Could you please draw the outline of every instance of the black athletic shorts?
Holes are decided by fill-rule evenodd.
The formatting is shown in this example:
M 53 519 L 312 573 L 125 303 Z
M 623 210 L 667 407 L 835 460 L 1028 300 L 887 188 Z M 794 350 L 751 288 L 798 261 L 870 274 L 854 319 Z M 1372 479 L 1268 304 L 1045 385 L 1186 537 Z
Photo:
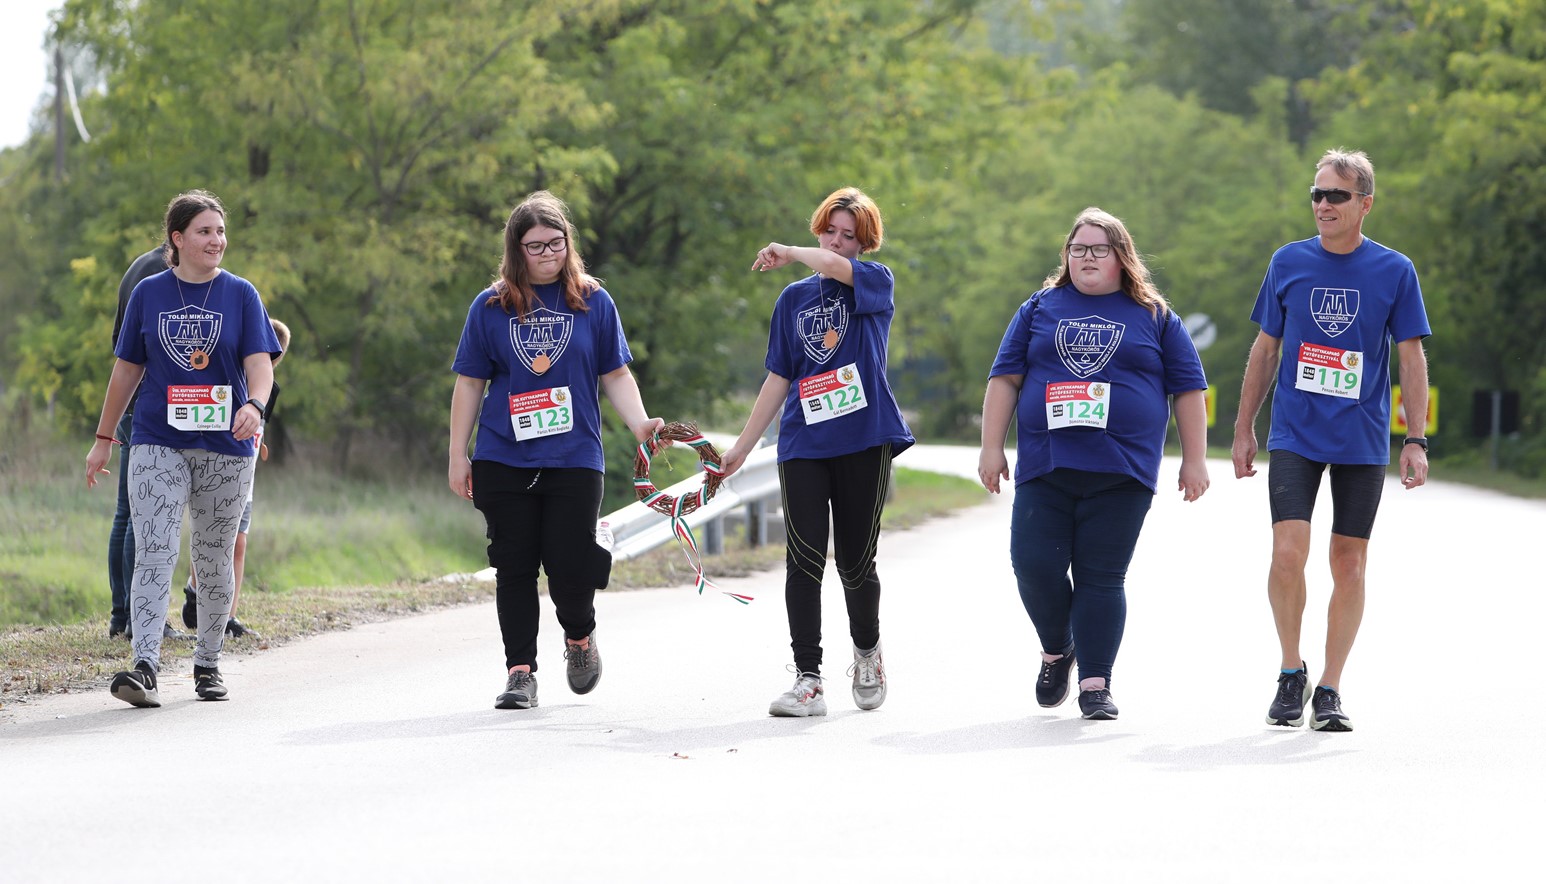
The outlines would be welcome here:
M 1383 465 L 1318 463 L 1284 449 L 1270 452 L 1268 472 L 1272 521 L 1301 520 L 1310 522 L 1323 472 L 1330 467 L 1333 514 L 1332 534 L 1365 539 L 1370 537 L 1383 490 L 1386 469 Z

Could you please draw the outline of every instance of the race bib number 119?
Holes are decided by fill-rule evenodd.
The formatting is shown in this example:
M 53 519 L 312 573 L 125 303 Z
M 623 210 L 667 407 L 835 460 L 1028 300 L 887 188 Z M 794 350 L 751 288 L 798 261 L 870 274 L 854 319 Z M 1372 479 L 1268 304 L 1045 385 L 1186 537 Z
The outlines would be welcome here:
M 1295 388 L 1317 394 L 1356 399 L 1360 397 L 1364 358 L 1361 351 L 1344 350 L 1323 345 L 1302 343 L 1299 349 L 1296 371 Z

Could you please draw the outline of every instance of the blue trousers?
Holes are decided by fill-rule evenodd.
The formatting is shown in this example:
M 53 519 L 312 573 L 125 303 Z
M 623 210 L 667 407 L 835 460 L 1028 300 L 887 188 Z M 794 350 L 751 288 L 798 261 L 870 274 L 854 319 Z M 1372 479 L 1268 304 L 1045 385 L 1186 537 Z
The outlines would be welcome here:
M 1110 678 L 1126 624 L 1125 576 L 1154 492 L 1127 475 L 1058 469 L 1016 486 L 1011 525 L 1011 559 L 1023 603 L 1037 631 L 1043 650 L 1048 654 L 1076 653 L 1080 678 Z
M 132 432 L 133 411 L 126 413 L 117 425 L 116 438 L 125 444 L 119 446 L 118 473 L 118 498 L 109 539 L 108 556 L 108 570 L 112 605 L 110 624 L 111 629 L 122 631 L 128 622 L 129 601 L 128 578 L 134 573 L 135 557 L 135 541 L 130 516 L 128 488 L 129 437 Z

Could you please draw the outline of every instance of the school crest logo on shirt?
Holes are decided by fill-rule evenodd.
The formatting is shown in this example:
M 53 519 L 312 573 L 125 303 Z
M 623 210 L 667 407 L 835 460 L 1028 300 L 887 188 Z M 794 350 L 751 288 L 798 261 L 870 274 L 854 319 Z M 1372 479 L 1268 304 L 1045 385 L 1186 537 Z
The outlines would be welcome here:
M 1077 377 L 1085 378 L 1102 369 L 1116 352 L 1125 332 L 1125 324 L 1111 321 L 1097 316 L 1088 316 L 1076 319 L 1060 320 L 1055 331 L 1056 350 L 1064 366 Z
M 195 370 L 191 356 L 197 351 L 207 354 L 212 353 L 219 338 L 223 320 L 222 314 L 196 306 L 183 306 L 176 310 L 160 313 L 158 317 L 158 339 L 174 365 L 180 366 L 185 372 Z
M 524 321 L 512 319 L 510 323 L 510 336 L 513 349 L 522 363 L 535 374 L 543 374 L 562 356 L 572 336 L 574 328 L 574 318 L 572 314 L 560 314 L 542 305 L 529 313 Z
M 1318 327 L 1330 337 L 1336 337 L 1351 327 L 1357 315 L 1360 299 L 1359 290 L 1328 288 L 1313 288 L 1310 297 L 1310 307 L 1311 315 Z
M 831 359 L 845 335 L 849 318 L 847 309 L 840 295 L 834 295 L 822 299 L 818 305 L 796 314 L 797 332 L 809 357 L 818 364 L 824 364 Z

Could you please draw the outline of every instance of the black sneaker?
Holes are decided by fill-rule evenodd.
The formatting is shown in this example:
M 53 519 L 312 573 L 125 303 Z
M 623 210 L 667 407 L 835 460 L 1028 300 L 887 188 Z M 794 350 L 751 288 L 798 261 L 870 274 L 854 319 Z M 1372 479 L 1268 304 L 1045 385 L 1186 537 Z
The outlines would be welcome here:
M 1058 660 L 1050 663 L 1043 661 L 1035 690 L 1037 702 L 1040 706 L 1050 708 L 1060 706 L 1066 699 L 1070 689 L 1071 674 L 1076 660 L 1074 650 L 1071 649 Z
M 595 688 L 602 674 L 602 666 L 594 633 L 588 637 L 588 647 L 582 648 L 575 644 L 566 640 L 564 655 L 567 663 L 567 680 L 572 691 L 577 694 L 586 694 Z
M 194 665 L 195 691 L 202 700 L 222 700 L 226 699 L 228 692 L 218 668 Z
M 509 674 L 505 690 L 496 699 L 495 709 L 523 709 L 537 707 L 537 683 L 533 673 L 518 670 Z
M 255 631 L 247 627 L 232 615 L 228 620 L 225 630 L 226 634 L 234 638 L 240 638 L 245 636 L 249 636 L 255 639 L 261 639 L 261 635 Z
M 185 602 L 181 610 L 182 621 L 187 629 L 197 630 L 197 600 L 191 576 L 184 589 Z
M 1279 675 L 1277 693 L 1266 717 L 1266 723 L 1277 726 L 1298 727 L 1304 723 L 1304 708 L 1310 701 L 1313 688 L 1308 683 L 1307 665 L 1302 661 L 1300 668 L 1293 672 L 1283 672 Z
M 1312 701 L 1314 716 L 1311 722 L 1312 729 L 1336 732 L 1346 732 L 1354 730 L 1351 721 L 1341 708 L 1340 695 L 1334 689 L 1324 686 L 1320 686 L 1314 689 Z
M 1093 720 L 1116 720 L 1118 716 L 1118 710 L 1112 701 L 1110 690 L 1106 688 L 1081 691 L 1078 700 L 1083 718 Z
M 111 693 L 116 698 L 137 707 L 152 708 L 161 706 L 157 689 L 157 680 L 155 668 L 147 661 L 141 660 L 136 662 L 134 669 L 115 674 L 110 684 Z
M 129 628 L 127 624 L 114 623 L 110 622 L 108 634 L 108 639 L 121 639 L 128 640 L 130 637 Z
M 169 620 L 164 624 L 163 631 L 163 640 L 192 642 L 197 638 L 195 634 L 179 630 L 172 626 Z

